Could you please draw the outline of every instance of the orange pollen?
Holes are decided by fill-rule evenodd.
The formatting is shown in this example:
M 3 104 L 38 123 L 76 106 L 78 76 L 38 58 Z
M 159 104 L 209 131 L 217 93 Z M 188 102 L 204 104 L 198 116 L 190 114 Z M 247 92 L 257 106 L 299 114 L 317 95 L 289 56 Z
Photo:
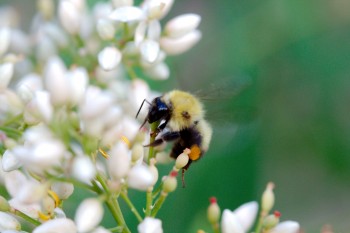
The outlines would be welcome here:
M 194 161 L 194 160 L 198 160 L 200 158 L 201 154 L 201 150 L 198 145 L 192 145 L 190 149 L 191 151 L 189 155 L 189 158 Z

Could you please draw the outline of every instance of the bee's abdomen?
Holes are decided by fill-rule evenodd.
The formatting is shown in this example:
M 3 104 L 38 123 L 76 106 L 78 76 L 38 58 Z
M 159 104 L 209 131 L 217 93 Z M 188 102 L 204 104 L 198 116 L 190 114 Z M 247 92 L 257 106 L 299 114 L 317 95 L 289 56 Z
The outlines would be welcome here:
M 202 140 L 202 136 L 198 130 L 194 127 L 189 127 L 191 128 L 187 128 L 180 131 L 180 137 L 174 144 L 170 155 L 171 157 L 176 159 L 186 148 L 191 149 L 191 153 L 189 154 L 190 160 L 191 161 L 199 159 L 204 152 L 204 151 L 201 150 Z

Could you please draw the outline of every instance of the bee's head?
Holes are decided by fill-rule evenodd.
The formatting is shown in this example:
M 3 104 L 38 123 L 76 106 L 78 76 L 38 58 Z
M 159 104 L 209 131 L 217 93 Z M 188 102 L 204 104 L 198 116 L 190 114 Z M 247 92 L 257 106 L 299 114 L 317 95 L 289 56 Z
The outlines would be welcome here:
M 148 122 L 151 123 L 164 119 L 168 117 L 170 113 L 170 110 L 166 103 L 161 100 L 161 97 L 157 97 L 152 101 L 147 117 Z

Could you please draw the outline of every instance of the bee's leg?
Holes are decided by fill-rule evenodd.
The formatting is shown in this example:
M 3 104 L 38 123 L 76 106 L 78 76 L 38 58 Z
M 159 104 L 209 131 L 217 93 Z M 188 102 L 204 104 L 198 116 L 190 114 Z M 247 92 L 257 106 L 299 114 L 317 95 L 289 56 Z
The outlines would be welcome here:
M 164 142 L 172 141 L 178 139 L 180 137 L 180 133 L 178 132 L 166 132 L 168 133 L 164 133 L 159 139 L 157 139 L 153 142 L 147 145 L 145 145 L 146 147 L 150 146 L 155 147 L 153 146 L 157 146 L 163 143 Z

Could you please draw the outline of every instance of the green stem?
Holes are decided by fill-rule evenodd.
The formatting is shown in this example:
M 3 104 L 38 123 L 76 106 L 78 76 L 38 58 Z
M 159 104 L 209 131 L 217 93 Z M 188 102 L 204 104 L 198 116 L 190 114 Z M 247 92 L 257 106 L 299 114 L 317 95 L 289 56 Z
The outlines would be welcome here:
M 151 216 L 154 217 L 155 217 L 159 210 L 163 204 L 168 194 L 164 192 L 162 192 L 160 196 L 157 200 L 154 206 Z
M 20 217 L 30 223 L 36 226 L 39 226 L 41 223 L 38 221 L 34 219 L 22 212 L 16 209 L 11 209 L 10 213 L 11 211 L 11 213 L 16 215 Z
M 123 199 L 130 208 L 132 212 L 135 216 L 139 222 L 143 222 L 141 221 L 143 220 L 141 216 L 131 201 L 128 196 L 125 192 L 121 192 L 120 194 Z
M 150 188 L 151 189 L 147 190 L 146 197 L 146 205 L 145 216 L 148 217 L 146 216 L 151 216 L 152 208 L 152 202 L 153 200 L 152 195 L 153 197 L 152 190 L 154 189 Z
M 214 233 L 220 233 L 219 223 L 217 222 L 212 224 L 212 228 Z
M 122 232 L 123 228 L 121 227 L 113 227 L 115 228 L 110 228 L 108 229 L 109 231 L 118 233 Z
M 152 144 L 154 142 L 157 135 L 156 131 L 159 124 L 159 122 L 155 122 L 150 125 L 151 129 L 150 138 L 150 144 Z M 155 157 L 155 151 L 153 146 L 150 146 L 149 149 L 148 162 L 147 160 L 148 164 L 150 164 L 150 160 Z
M 268 214 L 264 211 L 261 211 L 260 214 L 258 221 L 258 222 L 255 229 L 255 233 L 260 233 L 262 230 L 262 226 L 264 217 Z
M 118 202 L 116 198 L 113 198 L 113 196 L 110 191 L 106 182 L 103 177 L 99 174 L 96 177 L 105 191 L 108 197 L 106 201 L 106 204 L 109 209 L 111 212 L 114 218 L 119 225 L 123 227 L 123 233 L 131 233 L 131 232 L 128 228 L 125 221 L 121 210 Z

